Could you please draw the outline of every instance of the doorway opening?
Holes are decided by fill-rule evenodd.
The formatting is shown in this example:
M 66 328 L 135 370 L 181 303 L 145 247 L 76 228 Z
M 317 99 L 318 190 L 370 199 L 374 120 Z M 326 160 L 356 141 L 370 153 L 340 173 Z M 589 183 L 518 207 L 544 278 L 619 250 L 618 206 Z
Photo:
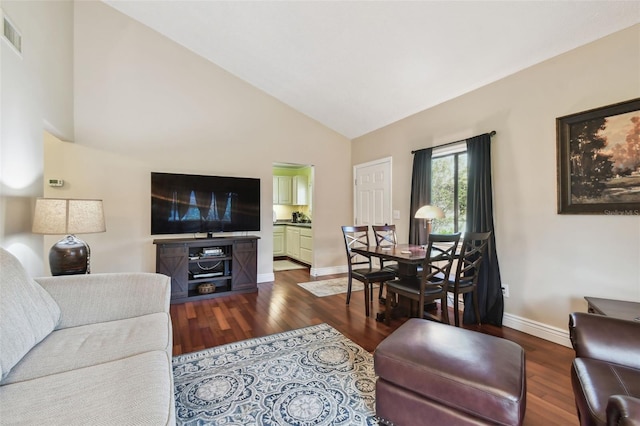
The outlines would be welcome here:
M 314 166 L 310 165 L 286 163 L 273 163 L 273 170 L 273 249 L 274 271 L 304 268 L 311 268 L 313 264 L 313 200 Z

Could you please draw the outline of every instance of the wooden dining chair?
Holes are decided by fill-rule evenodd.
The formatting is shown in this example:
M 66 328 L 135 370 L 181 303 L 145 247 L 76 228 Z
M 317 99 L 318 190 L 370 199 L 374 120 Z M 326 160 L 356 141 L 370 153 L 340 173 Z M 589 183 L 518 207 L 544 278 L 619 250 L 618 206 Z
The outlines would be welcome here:
M 461 294 L 472 293 L 472 300 L 475 316 L 478 324 L 481 323 L 478 304 L 477 286 L 480 268 L 484 259 L 491 232 L 476 233 L 466 232 L 462 244 L 459 255 L 457 257 L 457 264 L 454 273 L 450 275 L 448 285 L 448 292 L 453 293 L 453 311 L 455 318 L 455 326 L 460 327 L 459 310 L 459 298 Z
M 370 314 L 370 303 L 372 299 L 373 289 L 373 283 L 380 283 L 381 287 L 385 281 L 393 280 L 396 276 L 393 272 L 373 266 L 372 258 L 358 254 L 352 251 L 353 248 L 369 247 L 369 226 L 341 226 L 342 230 L 348 262 L 348 284 L 346 300 L 346 304 L 349 304 L 351 295 L 353 278 L 364 283 L 365 310 L 367 318 Z M 363 267 L 358 268 L 359 265 L 363 265 Z
M 397 237 L 395 225 L 389 225 L 372 225 L 372 228 L 376 242 L 376 247 L 395 247 L 397 244 Z M 397 277 L 398 273 L 398 266 L 397 262 L 380 260 L 380 267 L 394 273 Z M 379 300 L 383 301 L 382 295 L 383 293 L 383 284 L 381 284 L 379 290 Z
M 387 282 L 387 291 L 385 317 L 385 324 L 390 325 L 391 309 L 397 296 L 406 298 L 417 303 L 417 314 L 412 307 L 410 314 L 411 316 L 436 318 L 424 311 L 425 304 L 440 301 L 440 306 L 443 322 L 449 323 L 447 297 L 448 283 L 447 279 L 450 273 L 460 238 L 460 233 L 445 235 L 431 234 L 426 248 L 427 255 L 423 263 L 421 276 L 408 278 L 401 277 Z

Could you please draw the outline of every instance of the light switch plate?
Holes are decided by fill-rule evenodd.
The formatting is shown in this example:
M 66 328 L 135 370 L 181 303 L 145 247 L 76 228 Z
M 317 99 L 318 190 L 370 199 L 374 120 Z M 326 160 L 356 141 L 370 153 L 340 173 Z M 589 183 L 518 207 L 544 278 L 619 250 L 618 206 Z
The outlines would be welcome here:
M 393 219 L 396 220 L 400 219 L 400 211 L 398 210 L 393 210 Z

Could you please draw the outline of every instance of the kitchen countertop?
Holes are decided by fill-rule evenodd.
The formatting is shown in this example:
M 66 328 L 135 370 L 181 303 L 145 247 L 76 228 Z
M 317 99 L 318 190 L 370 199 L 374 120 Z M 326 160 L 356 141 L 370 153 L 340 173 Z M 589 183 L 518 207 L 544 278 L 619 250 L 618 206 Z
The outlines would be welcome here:
M 274 226 L 278 226 L 283 225 L 301 227 L 305 228 L 309 228 L 313 227 L 311 222 L 307 223 L 294 223 L 290 221 L 283 221 L 279 220 L 274 223 Z

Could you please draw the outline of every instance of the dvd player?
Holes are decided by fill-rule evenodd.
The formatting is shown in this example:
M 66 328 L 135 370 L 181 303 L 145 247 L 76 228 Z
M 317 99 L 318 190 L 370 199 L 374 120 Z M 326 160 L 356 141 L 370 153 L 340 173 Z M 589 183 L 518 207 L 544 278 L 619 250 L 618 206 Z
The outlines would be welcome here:
M 222 248 L 218 247 L 213 247 L 215 248 L 203 248 L 201 252 L 202 257 L 203 256 L 222 256 L 224 253 Z
M 193 274 L 193 279 L 207 278 L 224 275 L 223 274 L 223 272 L 212 272 L 208 273 L 203 273 Z

